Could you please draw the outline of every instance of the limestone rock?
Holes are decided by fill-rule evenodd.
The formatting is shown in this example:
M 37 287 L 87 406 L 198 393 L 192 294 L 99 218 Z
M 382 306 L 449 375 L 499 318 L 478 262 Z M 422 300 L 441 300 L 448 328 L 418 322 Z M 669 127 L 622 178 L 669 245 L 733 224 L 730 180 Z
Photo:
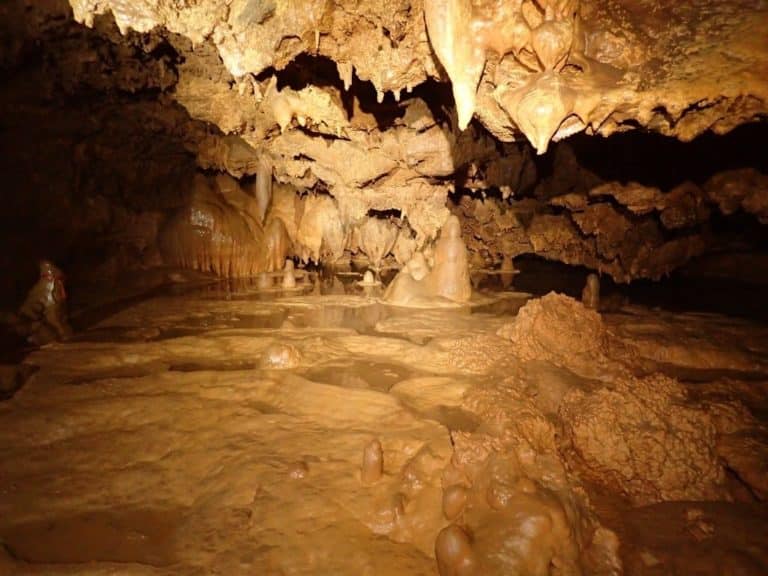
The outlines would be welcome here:
M 429 258 L 424 252 L 417 252 L 392 281 L 385 292 L 384 299 L 388 302 L 398 305 L 429 305 L 439 304 L 441 300 L 459 304 L 469 301 L 472 289 L 470 279 L 468 254 L 461 236 L 461 226 L 457 216 L 451 215 L 443 226 L 439 238 Z
M 301 258 L 306 261 L 312 260 L 319 263 L 321 260 L 333 262 L 341 257 L 345 247 L 346 233 L 336 203 L 330 196 L 324 195 L 309 196 L 305 201 L 301 220 L 297 230 L 296 241 Z
M 705 185 L 705 191 L 710 200 L 716 203 L 723 214 L 730 214 L 740 208 L 746 212 L 754 214 L 763 224 L 768 224 L 768 176 L 752 169 L 745 169 L 725 172 L 713 176 Z
M 576 393 L 567 395 L 561 413 L 573 451 L 573 458 L 584 464 L 590 477 L 627 495 L 637 506 L 667 500 L 718 500 L 725 496 L 725 475 L 716 450 L 716 430 L 709 416 L 700 409 L 686 405 L 684 388 L 678 383 L 662 376 L 653 376 L 642 379 L 617 379 L 614 385 L 588 394 Z
M 213 190 L 205 177 L 198 174 L 187 206 L 177 211 L 164 225 L 159 238 L 162 255 L 168 265 L 190 268 L 229 277 L 253 276 L 267 268 L 264 233 L 256 220 L 239 211 L 220 194 Z M 284 254 L 278 262 L 284 262 Z
M 379 268 L 384 257 L 388 255 L 393 248 L 397 239 L 399 230 L 394 224 L 386 220 L 377 218 L 368 218 L 360 228 L 361 249 L 368 256 L 370 264 L 376 269 Z
M 517 356 L 524 359 L 546 358 L 557 363 L 562 362 L 564 358 L 590 358 L 596 361 L 607 352 L 608 335 L 599 314 L 572 298 L 552 292 L 541 298 L 530 301 L 521 308 L 514 320 L 500 329 L 498 335 L 511 341 Z
M 495 89 L 516 90 L 540 72 L 556 73 L 577 96 L 580 121 L 561 125 L 555 140 L 584 129 L 606 135 L 622 128 L 630 119 L 659 132 L 688 140 L 707 129 L 720 133 L 765 114 L 768 86 L 761 71 L 768 57 L 762 35 L 767 15 L 757 8 L 712 0 L 704 11 L 685 5 L 657 5 L 654 10 L 634 10 L 627 0 L 612 5 L 602 0 L 587 0 L 552 3 L 451 0 L 430 0 L 414 5 L 398 0 L 386 12 L 366 2 L 331 12 L 324 2 L 292 3 L 257 3 L 240 0 L 228 10 L 211 0 L 184 7 L 170 0 L 150 0 L 139 7 L 116 1 L 70 0 L 76 20 L 92 27 L 98 14 L 112 12 L 121 32 L 146 32 L 157 27 L 199 43 L 210 37 L 229 74 L 238 79 L 273 69 L 281 70 L 302 53 L 321 54 L 337 63 L 344 88 L 351 87 L 353 72 L 359 79 L 372 81 L 380 101 L 388 91 L 396 97 L 430 77 L 438 77 L 441 64 L 451 81 L 460 129 L 466 129 L 474 113 L 498 138 L 510 142 L 522 131 L 530 135 L 518 122 L 531 124 L 530 114 L 539 114 L 534 107 L 514 118 L 507 117 L 490 96 Z M 537 149 L 542 150 L 551 136 L 549 127 L 535 135 Z M 294 106 L 290 103 L 279 115 L 290 120 Z M 721 50 L 697 49 L 717 45 Z

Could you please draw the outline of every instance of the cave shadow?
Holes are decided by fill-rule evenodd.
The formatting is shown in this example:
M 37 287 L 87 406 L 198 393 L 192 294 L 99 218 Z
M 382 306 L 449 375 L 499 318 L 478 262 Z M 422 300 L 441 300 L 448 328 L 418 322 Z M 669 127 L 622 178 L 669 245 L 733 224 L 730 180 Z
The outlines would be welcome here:
M 752 168 L 768 174 L 768 156 L 765 152 L 765 143 L 768 139 L 768 123 L 757 122 L 742 125 L 721 136 L 708 131 L 688 142 L 642 129 L 613 134 L 607 137 L 588 135 L 582 132 L 559 142 L 552 143 L 550 152 L 542 156 L 535 156 L 536 168 L 543 177 L 551 176 L 554 171 L 558 148 L 571 147 L 579 164 L 605 181 L 635 182 L 667 191 L 688 180 L 700 186 L 713 175 L 724 171 L 742 168 Z

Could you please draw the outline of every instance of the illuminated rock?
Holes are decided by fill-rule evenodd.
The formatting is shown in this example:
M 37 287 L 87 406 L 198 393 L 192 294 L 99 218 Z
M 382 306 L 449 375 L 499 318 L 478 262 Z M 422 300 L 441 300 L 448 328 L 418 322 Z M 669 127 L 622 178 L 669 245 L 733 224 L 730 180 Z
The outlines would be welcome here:
M 206 272 L 213 272 L 221 276 L 234 277 L 252 276 L 259 272 L 268 269 L 263 232 L 255 220 L 249 219 L 212 189 L 205 177 L 198 175 L 188 205 L 173 214 L 160 231 L 159 244 L 164 261 L 169 265 L 195 269 Z
M 377 482 L 381 477 L 383 473 L 383 452 L 381 444 L 378 439 L 373 439 L 364 449 L 361 470 L 361 479 L 364 484 L 369 484 Z
M 583 289 L 581 298 L 582 302 L 585 306 L 594 310 L 598 310 L 600 305 L 600 283 L 598 275 L 591 272 L 587 277 L 585 285 Z
M 440 576 L 472 576 L 478 573 L 470 539 L 464 530 L 458 526 L 452 524 L 442 530 L 438 535 L 435 542 L 435 555 Z
M 482 47 L 475 44 L 471 35 L 472 4 L 470 0 L 425 0 L 424 7 L 425 19 L 431 44 L 441 63 L 450 77 L 457 111 L 459 130 L 466 129 L 474 114 L 477 86 L 484 69 L 485 59 Z
M 466 303 L 471 297 L 471 286 L 468 257 L 466 247 L 461 237 L 461 226 L 456 216 L 451 215 L 442 228 L 440 236 L 433 249 L 427 254 L 418 251 L 393 280 L 387 288 L 384 294 L 385 301 L 399 305 L 427 305 L 437 303 L 441 300 L 453 303 Z
M 543 154 L 548 150 L 549 143 L 565 119 L 574 113 L 575 93 L 565 83 L 559 75 L 553 72 L 547 72 L 536 76 L 527 82 L 525 86 L 513 91 L 500 93 L 500 102 L 510 116 L 525 135 L 539 154 Z
M 362 251 L 367 255 L 371 266 L 375 269 L 379 269 L 382 261 L 392 250 L 397 239 L 398 233 L 398 228 L 393 224 L 386 220 L 378 218 L 368 218 L 364 224 L 360 227 L 360 242 Z

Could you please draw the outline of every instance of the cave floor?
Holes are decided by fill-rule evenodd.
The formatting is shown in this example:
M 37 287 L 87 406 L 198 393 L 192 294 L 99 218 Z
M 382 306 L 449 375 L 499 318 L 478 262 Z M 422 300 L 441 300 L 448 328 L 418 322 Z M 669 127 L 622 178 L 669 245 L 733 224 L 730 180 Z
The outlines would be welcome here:
M 541 420 L 559 427 L 558 405 L 571 389 L 588 390 L 612 377 L 549 356 L 519 359 L 511 343 L 496 334 L 527 300 L 523 293 L 497 293 L 470 309 L 410 310 L 387 307 L 359 288 L 349 295 L 337 280 L 316 293 L 257 292 L 251 285 L 225 289 L 218 285 L 185 294 L 157 295 L 115 313 L 66 342 L 43 347 L 24 360 L 38 369 L 14 397 L 0 406 L 0 574 L 437 574 L 433 550 L 435 534 L 447 523 L 441 511 L 443 472 L 453 456 L 453 435 L 471 435 L 494 425 L 483 395 L 513 405 L 517 396 L 500 396 L 510 385 L 534 400 L 525 405 Z M 614 337 L 633 345 L 631 367 L 638 373 L 671 375 L 688 391 L 682 402 L 696 408 L 736 404 L 755 420 L 748 429 L 726 430 L 748 440 L 755 457 L 728 461 L 719 496 L 690 501 L 641 502 L 598 482 L 560 451 L 572 482 L 582 482 L 597 518 L 619 536 L 619 551 L 626 574 L 768 574 L 768 510 L 764 504 L 767 465 L 760 456 L 768 453 L 768 326 L 714 314 L 674 313 L 628 305 L 603 316 Z M 363 484 L 359 475 L 364 446 L 377 437 L 383 446 L 384 475 L 377 483 Z

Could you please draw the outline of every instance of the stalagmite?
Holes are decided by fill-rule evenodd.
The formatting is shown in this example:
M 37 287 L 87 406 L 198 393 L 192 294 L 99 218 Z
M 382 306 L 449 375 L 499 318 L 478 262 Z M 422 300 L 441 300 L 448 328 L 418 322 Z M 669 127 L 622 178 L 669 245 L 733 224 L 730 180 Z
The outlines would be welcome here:
M 294 265 L 293 261 L 289 259 L 285 261 L 284 270 L 282 280 L 282 287 L 285 289 L 292 289 L 296 287 L 296 280 L 294 272 Z
M 471 542 L 466 532 L 459 526 L 452 524 L 440 531 L 435 542 L 435 555 L 440 576 L 473 576 L 478 574 Z
M 430 290 L 435 294 L 456 302 L 467 302 L 471 296 L 471 286 L 467 250 L 461 236 L 461 224 L 456 216 L 451 215 L 442 228 L 440 236 L 435 246 L 434 263 L 429 279 Z
M 467 250 L 461 235 L 461 225 L 456 215 L 450 215 L 441 229 L 440 236 L 433 249 L 415 253 L 413 257 L 391 282 L 384 294 L 385 301 L 398 305 L 423 305 L 436 304 L 441 300 L 459 304 L 469 301 L 472 291 Z
M 271 275 L 267 273 L 263 272 L 257 275 L 257 288 L 260 290 L 267 290 L 273 288 L 273 280 Z
M 443 513 L 446 519 L 450 521 L 454 520 L 463 510 L 466 504 L 468 495 L 465 487 L 460 485 L 455 485 L 445 488 L 443 492 L 442 505 Z
M 600 284 L 598 274 L 590 273 L 587 277 L 585 285 L 583 289 L 581 299 L 583 304 L 587 307 L 595 310 L 599 310 L 600 300 Z
M 380 285 L 380 282 L 376 278 L 373 271 L 369 269 L 370 270 L 366 270 L 361 281 L 357 284 L 364 287 L 371 287 Z
M 267 157 L 263 156 L 259 160 L 256 178 L 256 190 L 255 190 L 260 222 L 264 224 L 264 219 L 271 202 L 272 195 L 273 169 L 271 161 Z
M 376 482 L 381 478 L 383 471 L 383 452 L 381 443 L 378 439 L 374 439 L 370 443 L 366 445 L 364 449 L 361 470 L 361 481 L 365 484 L 371 484 Z

